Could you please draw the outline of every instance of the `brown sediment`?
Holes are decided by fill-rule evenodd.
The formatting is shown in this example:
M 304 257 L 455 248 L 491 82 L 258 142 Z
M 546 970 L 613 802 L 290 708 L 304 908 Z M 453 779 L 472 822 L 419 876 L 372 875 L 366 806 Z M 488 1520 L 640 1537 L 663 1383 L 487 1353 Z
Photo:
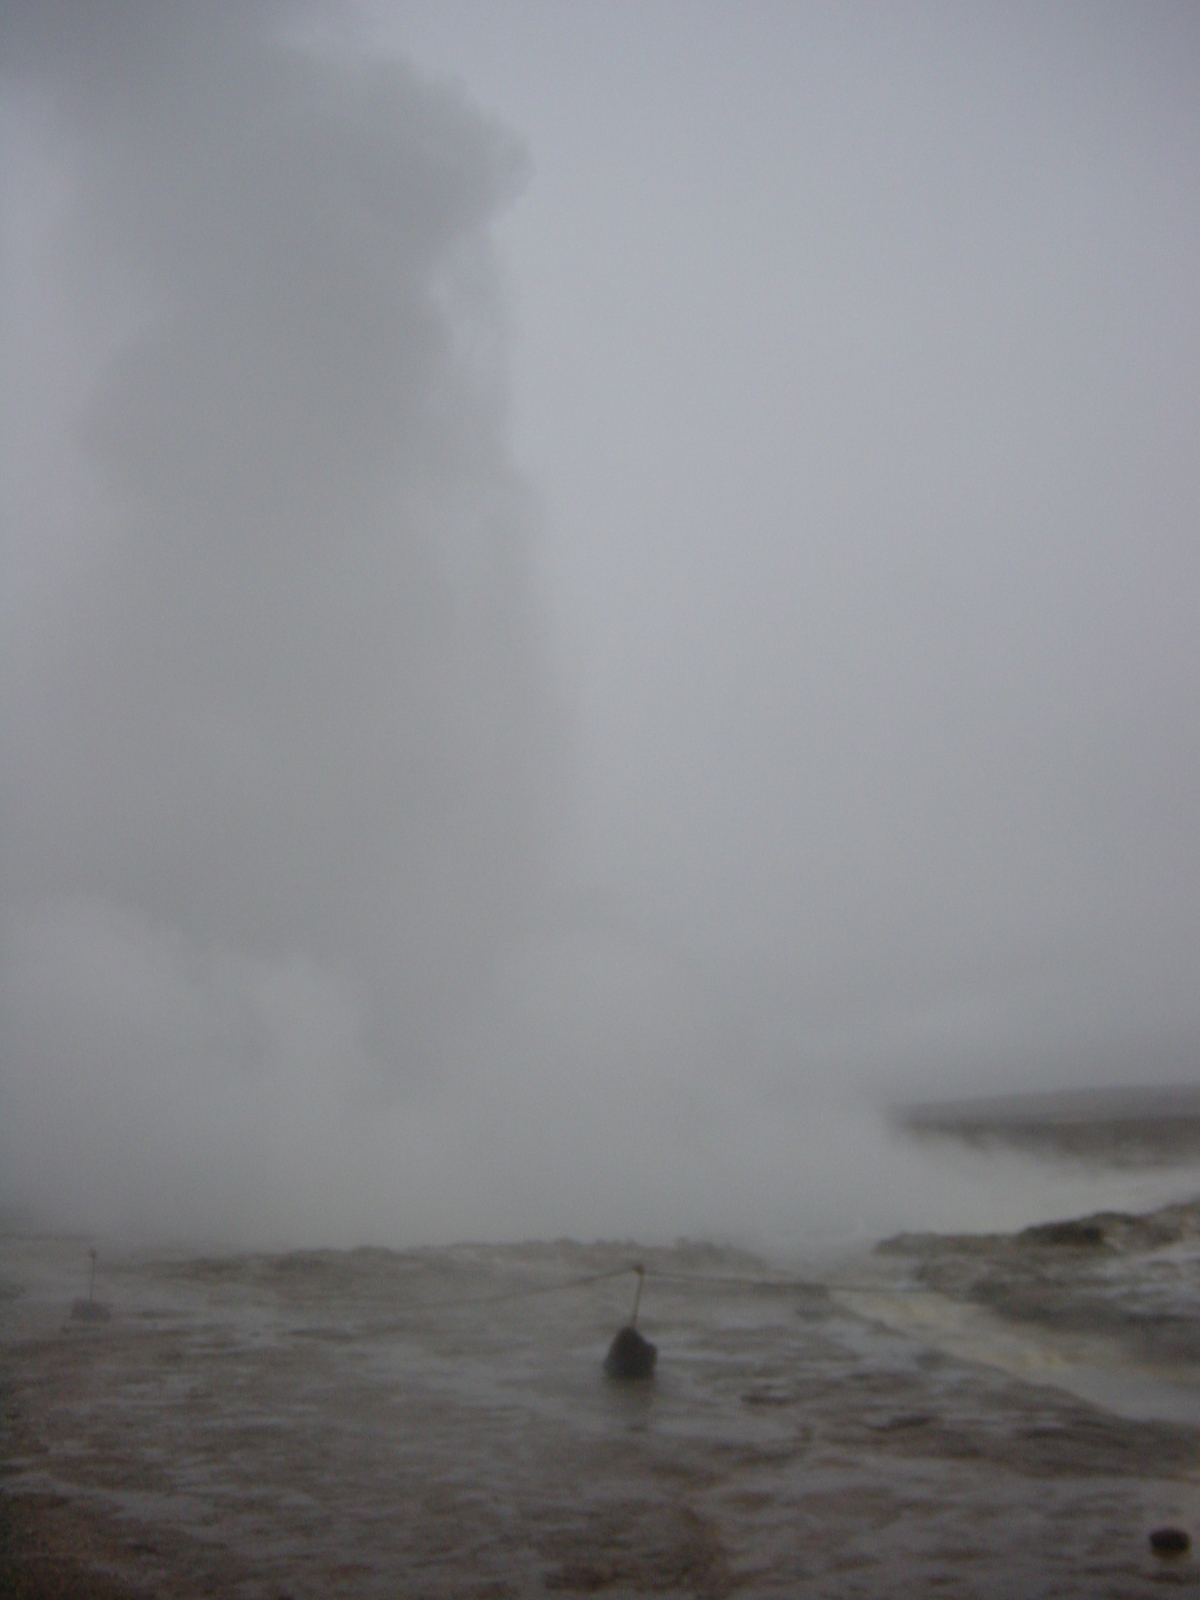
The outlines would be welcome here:
M 596 1370 L 619 1306 L 615 1280 L 599 1305 L 505 1299 L 489 1317 L 422 1315 L 421 1282 L 441 1301 L 448 1257 L 433 1255 L 431 1268 L 321 1258 L 311 1283 L 296 1263 L 263 1261 L 230 1288 L 202 1266 L 198 1287 L 172 1264 L 131 1267 L 109 1323 L 62 1322 L 67 1295 L 20 1301 L 0 1324 L 0 1599 L 211 1600 L 226 1596 L 459 1594 L 465 1600 L 511 1600 L 539 1585 L 552 1595 L 651 1593 L 708 1597 L 773 1590 L 827 1596 L 938 1592 L 968 1595 L 1019 1592 L 1130 1594 L 1193 1570 L 1156 1557 L 1150 1518 L 1180 1517 L 1200 1439 L 1195 1426 L 1132 1419 L 893 1338 L 878 1325 L 812 1317 L 810 1295 L 791 1306 L 775 1290 L 745 1307 L 664 1275 L 657 1314 L 671 1341 L 662 1381 L 648 1386 L 607 1385 Z M 510 1270 L 519 1286 L 530 1282 L 525 1259 L 480 1252 L 476 1304 Z M 1085 1274 L 1093 1255 L 1022 1245 L 1039 1270 Z M 30 1248 L 19 1258 L 32 1283 L 41 1258 Z
M 9 1486 L 0 1488 L 0 1595 L 5 1600 L 146 1600 L 149 1595 L 165 1595 L 160 1582 L 137 1579 L 138 1551 L 119 1540 L 111 1520 L 77 1499 L 60 1493 L 13 1490 L 11 1476 L 18 1458 L 36 1459 L 45 1453 L 45 1445 L 16 1396 L 11 1380 L 0 1384 L 0 1471 L 10 1478 Z
M 8 1600 L 146 1600 L 153 1588 L 132 1581 L 115 1569 L 120 1555 L 112 1539 L 89 1515 L 63 1496 L 0 1493 L 0 1593 Z

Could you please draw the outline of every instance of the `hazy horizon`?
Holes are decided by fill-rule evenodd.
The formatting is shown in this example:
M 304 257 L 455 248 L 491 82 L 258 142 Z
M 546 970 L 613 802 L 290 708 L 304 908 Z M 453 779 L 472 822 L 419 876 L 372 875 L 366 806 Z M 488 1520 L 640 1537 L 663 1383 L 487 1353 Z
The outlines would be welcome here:
M 1184 9 L 693 6 L 182 4 L 11 3 L 0 20 L 0 313 L 3 330 L 0 783 L 0 1207 L 71 1228 L 249 1242 L 441 1242 L 460 1237 L 771 1236 L 989 1204 L 962 1162 L 934 1180 L 876 1113 L 893 1100 L 1200 1079 L 1200 16 Z

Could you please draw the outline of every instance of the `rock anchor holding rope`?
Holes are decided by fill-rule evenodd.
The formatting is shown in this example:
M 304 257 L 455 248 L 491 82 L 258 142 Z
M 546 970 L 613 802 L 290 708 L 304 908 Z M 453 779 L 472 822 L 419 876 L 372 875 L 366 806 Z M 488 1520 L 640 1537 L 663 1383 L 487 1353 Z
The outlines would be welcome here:
M 94 1286 L 97 1252 L 94 1247 L 87 1250 L 91 1263 L 91 1270 L 88 1295 L 86 1299 L 78 1298 L 73 1301 L 70 1314 L 73 1319 L 89 1321 L 108 1321 L 110 1317 L 109 1307 L 105 1303 L 94 1298 Z
M 608 1377 L 621 1380 L 646 1380 L 653 1377 L 657 1353 L 656 1346 L 643 1338 L 635 1328 L 644 1274 L 644 1266 L 636 1265 L 631 1269 L 637 1273 L 638 1279 L 630 1322 L 617 1333 L 609 1349 L 604 1365 L 604 1370 Z
M 1189 1551 L 1191 1543 L 1190 1537 L 1184 1530 L 1173 1527 L 1163 1527 L 1153 1531 L 1149 1536 L 1149 1542 L 1152 1549 L 1157 1556 L 1166 1558 L 1183 1556 Z

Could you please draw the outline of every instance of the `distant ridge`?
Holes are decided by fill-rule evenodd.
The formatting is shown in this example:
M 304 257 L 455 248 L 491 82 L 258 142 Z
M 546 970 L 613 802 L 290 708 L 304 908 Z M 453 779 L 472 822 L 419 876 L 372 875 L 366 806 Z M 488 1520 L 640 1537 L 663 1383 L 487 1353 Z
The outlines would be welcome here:
M 1122 1165 L 1157 1165 L 1200 1157 L 1200 1083 L 1079 1089 L 948 1100 L 893 1106 L 888 1114 L 891 1124 L 901 1132 L 917 1137 L 954 1139 L 976 1147 L 1005 1146 L 1053 1155 L 1107 1161 Z

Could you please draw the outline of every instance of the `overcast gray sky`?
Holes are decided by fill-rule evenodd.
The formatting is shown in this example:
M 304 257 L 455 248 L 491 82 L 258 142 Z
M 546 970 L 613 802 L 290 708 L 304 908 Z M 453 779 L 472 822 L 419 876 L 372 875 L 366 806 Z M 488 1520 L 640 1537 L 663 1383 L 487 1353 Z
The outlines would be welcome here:
M 89 2 L 6 6 L 0 36 L 3 370 L 0 1200 L 75 1224 L 351 1242 L 485 1234 L 782 1228 L 801 1205 L 843 1218 L 860 1205 L 845 1155 L 870 1153 L 879 1212 L 920 1183 L 903 1158 L 853 1132 L 845 1097 L 1195 1077 L 1200 1043 L 1200 25 L 1195 8 L 605 5 L 160 6 Z

